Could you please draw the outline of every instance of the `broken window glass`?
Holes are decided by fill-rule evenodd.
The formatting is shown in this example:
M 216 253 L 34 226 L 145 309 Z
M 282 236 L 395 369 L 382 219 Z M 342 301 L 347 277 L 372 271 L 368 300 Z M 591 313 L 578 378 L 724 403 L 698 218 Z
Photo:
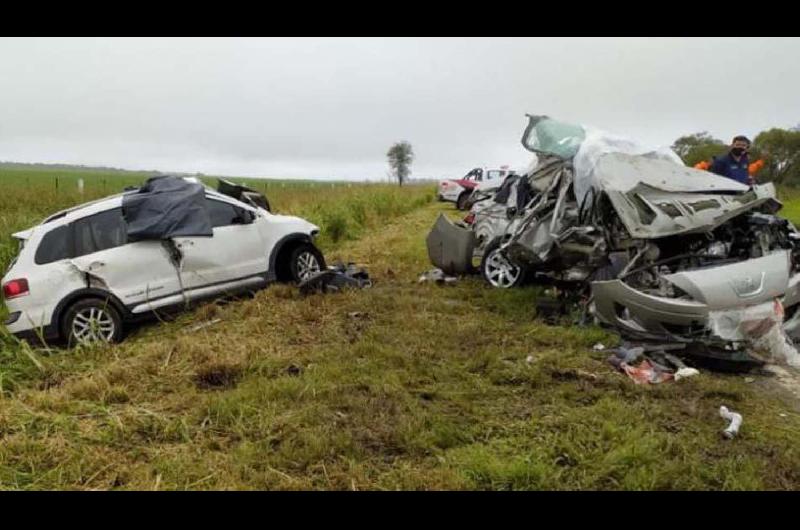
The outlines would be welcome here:
M 523 145 L 530 151 L 556 156 L 563 159 L 570 159 L 574 157 L 586 136 L 585 130 L 580 126 L 557 121 L 545 116 L 529 116 L 530 121 L 523 135 Z

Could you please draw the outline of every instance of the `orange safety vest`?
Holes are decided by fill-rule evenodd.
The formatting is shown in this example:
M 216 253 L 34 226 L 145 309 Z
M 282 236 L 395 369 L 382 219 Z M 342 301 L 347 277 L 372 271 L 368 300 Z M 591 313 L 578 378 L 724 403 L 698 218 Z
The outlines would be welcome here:
M 694 168 L 702 170 L 708 170 L 711 165 L 708 161 L 702 161 L 694 165 Z
M 764 160 L 760 159 L 748 165 L 748 171 L 749 175 L 753 176 L 764 167 Z

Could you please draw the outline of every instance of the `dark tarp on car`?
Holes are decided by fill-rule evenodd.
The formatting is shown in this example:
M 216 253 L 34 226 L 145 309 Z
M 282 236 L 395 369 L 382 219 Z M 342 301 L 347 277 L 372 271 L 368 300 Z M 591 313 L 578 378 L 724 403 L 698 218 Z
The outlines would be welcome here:
M 213 237 L 213 231 L 206 203 L 204 186 L 173 176 L 152 177 L 137 191 L 123 196 L 122 211 L 127 224 L 127 233 L 129 241 L 146 240 L 162 240 L 174 237 Z

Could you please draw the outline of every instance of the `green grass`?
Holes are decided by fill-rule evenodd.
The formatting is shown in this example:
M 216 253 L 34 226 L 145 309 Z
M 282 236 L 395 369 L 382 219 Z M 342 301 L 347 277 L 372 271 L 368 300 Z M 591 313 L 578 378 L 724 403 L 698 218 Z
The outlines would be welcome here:
M 639 387 L 607 365 L 604 354 L 590 349 L 599 340 L 610 346 L 616 337 L 594 327 L 547 326 L 536 318 L 533 300 L 542 293 L 535 286 L 507 292 L 486 287 L 478 278 L 464 278 L 451 287 L 416 283 L 420 273 L 429 268 L 424 237 L 443 205 L 428 203 L 424 192 L 352 187 L 331 201 L 299 192 L 286 197 L 287 212 L 319 217 L 327 228 L 345 224 L 339 236 L 327 235 L 326 257 L 355 260 L 367 266 L 376 283 L 372 289 L 302 298 L 292 286 L 274 286 L 250 299 L 224 305 L 207 304 L 168 323 L 139 327 L 124 343 L 109 347 L 47 353 L 18 346 L 6 338 L 0 347 L 0 487 L 7 489 L 580 489 L 798 489 L 800 485 L 800 408 L 759 378 L 750 384 L 741 376 L 703 372 L 699 377 L 652 387 Z M 723 404 L 744 415 L 740 437 L 724 441 L 718 407 Z M 194 332 L 190 326 L 215 319 L 222 321 Z

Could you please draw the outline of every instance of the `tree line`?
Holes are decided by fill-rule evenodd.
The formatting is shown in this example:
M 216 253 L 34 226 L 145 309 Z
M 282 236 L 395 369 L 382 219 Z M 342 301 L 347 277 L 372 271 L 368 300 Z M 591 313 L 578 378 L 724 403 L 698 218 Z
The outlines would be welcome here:
M 788 129 L 773 128 L 760 132 L 752 141 L 749 157 L 751 162 L 762 161 L 763 163 L 755 176 L 758 182 L 770 182 L 793 186 L 800 186 L 800 123 L 796 126 Z M 713 158 L 728 153 L 729 143 L 714 137 L 705 131 L 679 137 L 671 147 L 687 166 L 694 166 L 702 162 L 712 162 Z M 402 187 L 410 175 L 410 167 L 414 157 L 413 148 L 407 141 L 394 143 L 389 150 L 387 156 L 392 175 Z

